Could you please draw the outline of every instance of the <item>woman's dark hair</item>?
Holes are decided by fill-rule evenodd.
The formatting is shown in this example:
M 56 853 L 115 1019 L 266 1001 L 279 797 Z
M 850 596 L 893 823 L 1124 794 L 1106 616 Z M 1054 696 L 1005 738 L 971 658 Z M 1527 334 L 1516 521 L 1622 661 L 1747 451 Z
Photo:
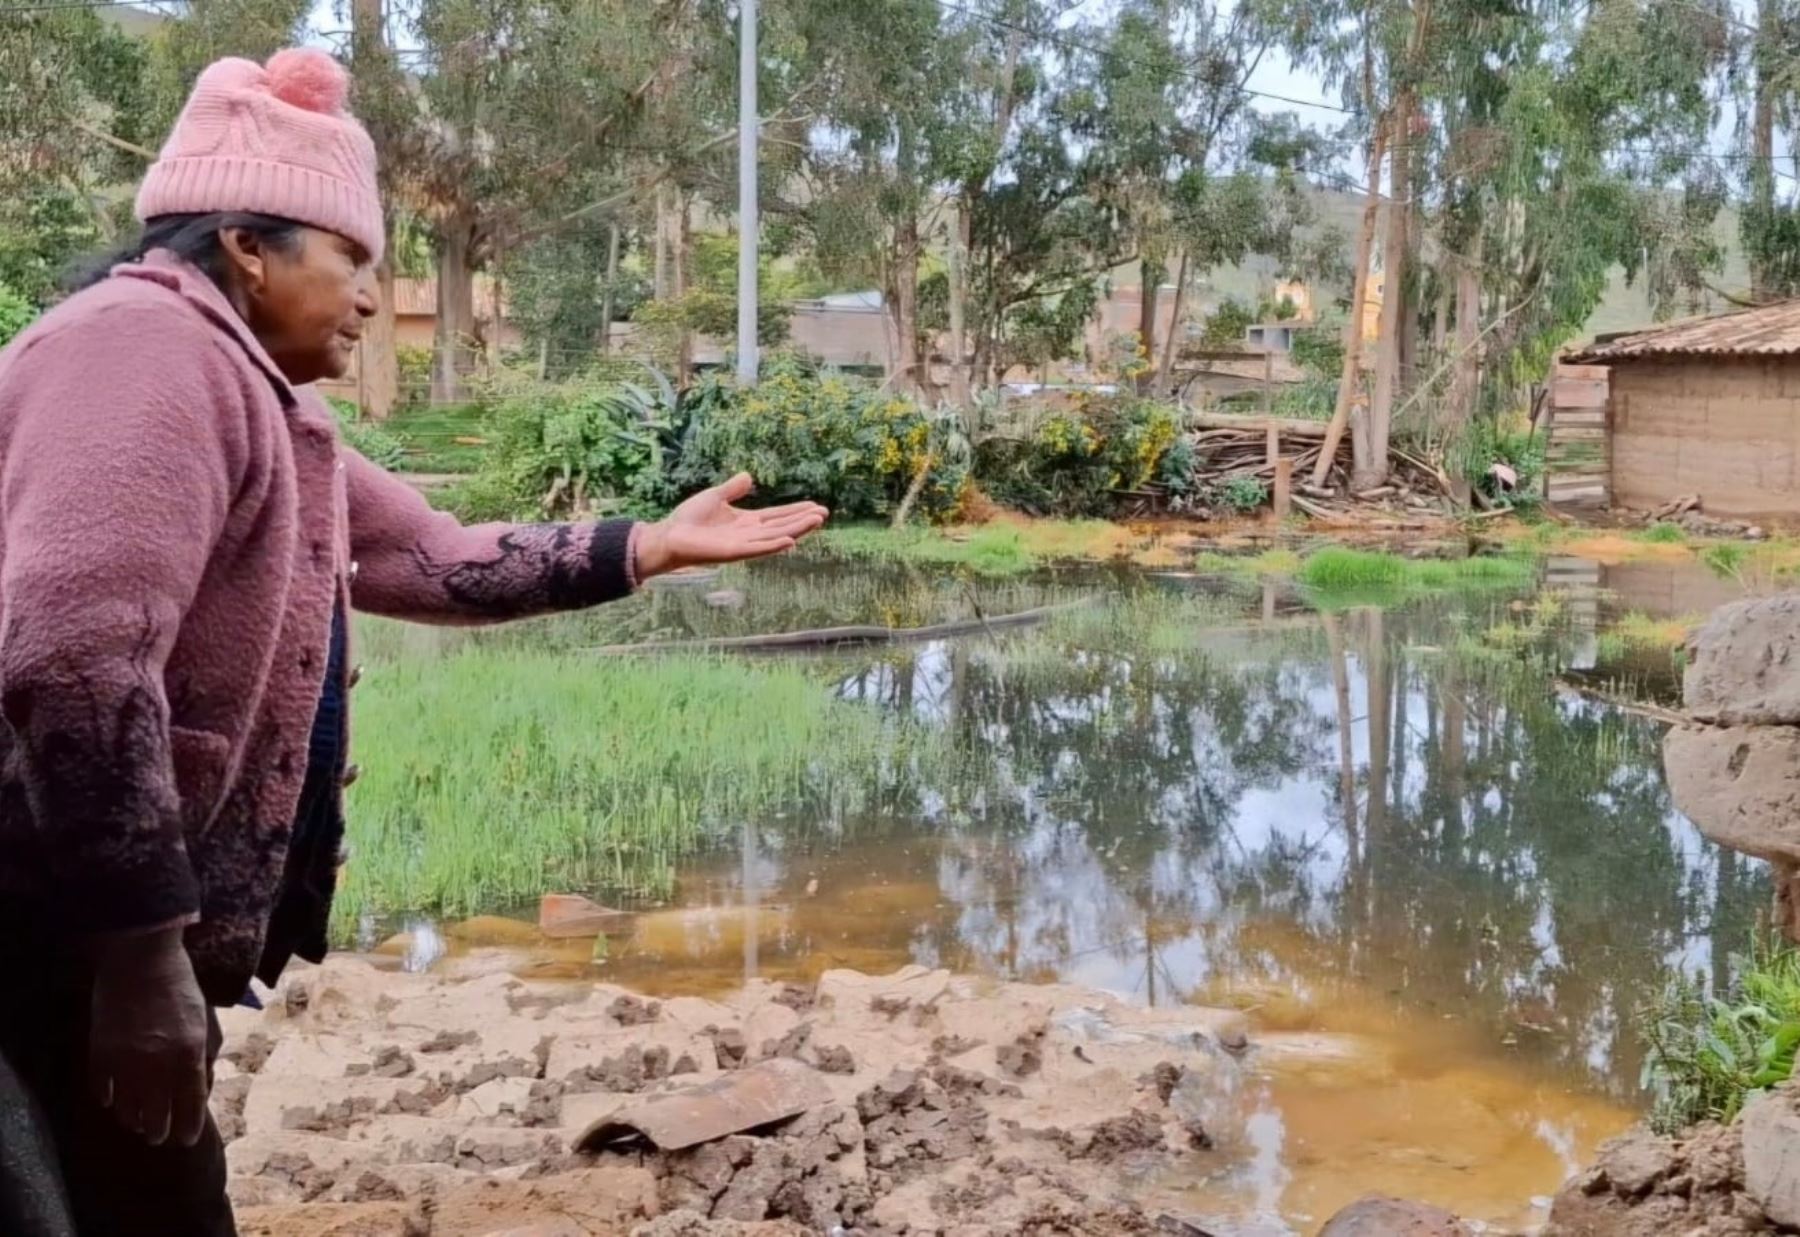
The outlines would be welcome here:
M 267 246 L 290 253 L 299 243 L 301 224 L 272 216 L 242 211 L 160 216 L 148 221 L 139 237 L 116 251 L 79 263 L 65 280 L 65 288 L 72 293 L 102 281 L 114 266 L 139 262 L 153 250 L 166 250 L 208 275 L 214 283 L 223 287 L 226 276 L 226 256 L 219 234 L 226 229 L 239 229 L 251 233 Z

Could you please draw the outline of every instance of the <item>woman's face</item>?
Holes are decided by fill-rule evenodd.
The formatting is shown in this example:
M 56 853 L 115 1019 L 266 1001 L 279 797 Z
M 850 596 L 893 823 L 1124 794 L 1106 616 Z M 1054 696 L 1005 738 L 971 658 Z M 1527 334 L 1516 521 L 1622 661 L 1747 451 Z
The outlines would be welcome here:
M 289 381 L 299 385 L 346 376 L 365 322 L 378 310 L 371 258 L 357 243 L 336 234 L 302 226 L 294 243 L 279 247 L 242 230 L 226 231 L 222 240 L 238 277 L 239 307 L 259 341 Z

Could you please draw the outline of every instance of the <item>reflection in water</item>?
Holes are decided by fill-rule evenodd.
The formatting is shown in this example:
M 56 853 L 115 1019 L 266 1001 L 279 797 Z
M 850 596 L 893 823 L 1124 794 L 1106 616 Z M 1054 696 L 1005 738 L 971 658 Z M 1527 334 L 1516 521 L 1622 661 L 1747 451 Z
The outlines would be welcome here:
M 913 717 L 952 736 L 962 764 L 916 771 L 922 789 L 864 817 L 731 822 L 731 848 L 682 873 L 679 908 L 646 913 L 606 963 L 607 978 L 665 992 L 721 990 L 747 974 L 806 976 L 840 965 L 883 972 L 906 962 L 1091 985 L 1152 1004 L 1232 1003 L 1250 1011 L 1264 1034 L 1311 1046 L 1313 1064 L 1246 1072 L 1229 1092 L 1184 1098 L 1217 1110 L 1206 1126 L 1229 1132 L 1208 1180 L 1164 1183 L 1193 1203 L 1282 1226 L 1309 1224 L 1371 1189 L 1431 1199 L 1495 1222 L 1516 1223 L 1638 1105 L 1634 1007 L 1666 966 L 1721 974 L 1767 894 L 1761 869 L 1711 848 L 1669 802 L 1654 725 L 1556 690 L 1553 677 L 1592 646 L 1591 606 L 1528 644 L 1497 651 L 1479 636 L 1517 611 L 1504 600 L 1284 618 L 1272 590 L 1233 603 L 1156 592 L 1141 584 L 1107 611 L 1004 640 L 929 644 L 821 664 L 840 695 Z M 587 944 L 539 959 L 539 973 L 591 973 Z M 855 604 L 900 607 L 907 592 L 870 585 Z M 936 615 L 960 596 L 935 584 Z M 685 629 L 712 630 L 683 609 Z

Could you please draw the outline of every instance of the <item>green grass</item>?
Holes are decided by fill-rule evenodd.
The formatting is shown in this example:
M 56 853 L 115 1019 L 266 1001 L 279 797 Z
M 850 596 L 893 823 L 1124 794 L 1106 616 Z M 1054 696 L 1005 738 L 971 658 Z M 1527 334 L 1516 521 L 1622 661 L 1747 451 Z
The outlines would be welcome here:
M 397 412 L 383 427 L 403 442 L 404 452 L 397 467 L 403 471 L 432 474 L 470 473 L 476 469 L 488 448 L 482 443 L 458 440 L 485 440 L 488 436 L 485 410 L 478 405 L 454 405 L 445 407 L 408 409 Z
M 1690 633 L 1698 625 L 1699 619 L 1690 617 L 1657 618 L 1640 611 L 1631 611 L 1618 618 L 1608 631 L 1631 649 L 1672 650 L 1681 648 L 1686 643 Z
M 1655 544 L 1686 544 L 1688 534 L 1678 525 L 1667 522 L 1658 522 L 1634 534 L 1634 539 Z
M 1397 604 L 1432 592 L 1469 591 L 1526 587 L 1535 577 L 1532 563 L 1517 556 L 1493 556 L 1456 559 L 1411 559 L 1387 552 L 1328 546 L 1305 558 L 1298 579 L 1315 601 L 1327 608 L 1347 604 Z
M 1716 575 L 1726 578 L 1741 579 L 1746 565 L 1751 557 L 1751 546 L 1736 542 L 1722 542 L 1706 547 L 1701 554 L 1701 559 Z
M 1289 549 L 1270 549 L 1254 555 L 1230 554 L 1215 552 L 1205 552 L 1197 556 L 1194 565 L 1196 571 L 1206 574 L 1255 577 L 1292 577 L 1299 574 L 1304 562 L 1299 554 Z
M 1788 1080 L 1793 1073 L 1796 1047 L 1800 1045 L 1800 954 L 1785 945 L 1768 945 L 1732 962 L 1736 977 L 1722 994 L 1709 994 L 1700 983 L 1681 974 L 1671 979 L 1640 1015 L 1647 1055 L 1642 1078 L 1656 1098 L 1650 1124 L 1659 1132 L 1672 1135 L 1702 1121 L 1732 1122 L 1753 1095 Z
M 919 764 L 942 766 L 935 739 L 870 707 L 837 700 L 798 664 L 696 658 L 645 660 L 467 645 L 441 657 L 432 651 L 431 635 L 378 630 L 367 648 L 386 651 L 357 692 L 356 755 L 367 771 L 347 798 L 354 857 L 338 902 L 340 928 L 364 914 L 416 909 L 457 914 L 517 903 L 551 890 L 650 892 L 666 887 L 676 859 L 739 822 L 802 807 L 808 819 L 834 823 L 905 786 Z
M 1023 574 L 1055 560 L 1109 557 L 1118 548 L 1118 526 L 1102 521 L 1071 520 L 1067 521 L 1040 521 L 1027 525 L 996 524 L 946 530 L 912 527 L 896 530 L 876 525 L 854 525 L 826 530 L 811 541 L 814 552 L 862 562 L 963 568 L 977 575 L 995 577 Z

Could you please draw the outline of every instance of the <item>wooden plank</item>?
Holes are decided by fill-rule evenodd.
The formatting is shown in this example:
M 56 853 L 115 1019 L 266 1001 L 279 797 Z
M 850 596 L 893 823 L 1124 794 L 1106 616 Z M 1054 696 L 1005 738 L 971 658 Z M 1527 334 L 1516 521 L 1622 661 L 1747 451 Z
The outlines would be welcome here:
M 1608 436 L 1608 430 L 1598 427 L 1566 427 L 1559 425 L 1554 428 L 1551 436 L 1553 442 L 1574 441 L 1605 441 Z
M 1276 460 L 1273 493 L 1274 514 L 1278 520 L 1286 520 L 1290 514 L 1292 502 L 1292 487 L 1294 460 L 1290 457 L 1283 457 Z

